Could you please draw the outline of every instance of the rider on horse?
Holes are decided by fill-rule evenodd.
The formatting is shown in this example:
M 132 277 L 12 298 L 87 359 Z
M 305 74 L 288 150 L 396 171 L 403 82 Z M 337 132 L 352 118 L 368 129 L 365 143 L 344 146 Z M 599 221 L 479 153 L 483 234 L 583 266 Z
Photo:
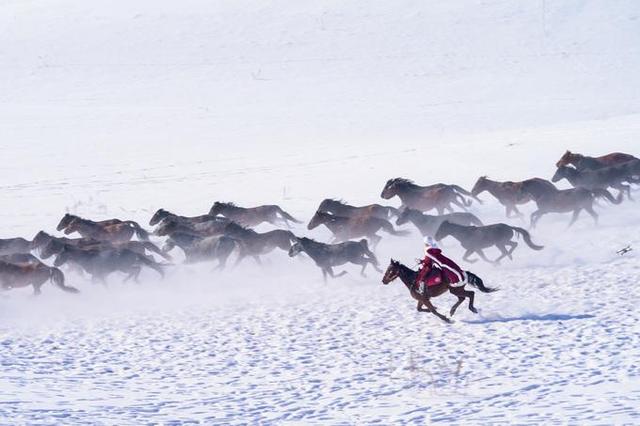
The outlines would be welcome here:
M 416 279 L 417 291 L 424 295 L 430 286 L 439 285 L 445 281 L 454 286 L 462 286 L 466 284 L 466 275 L 462 268 L 453 261 L 442 254 L 442 250 L 438 247 L 432 237 L 427 237 L 425 240 L 425 258 L 420 261 L 421 268 Z

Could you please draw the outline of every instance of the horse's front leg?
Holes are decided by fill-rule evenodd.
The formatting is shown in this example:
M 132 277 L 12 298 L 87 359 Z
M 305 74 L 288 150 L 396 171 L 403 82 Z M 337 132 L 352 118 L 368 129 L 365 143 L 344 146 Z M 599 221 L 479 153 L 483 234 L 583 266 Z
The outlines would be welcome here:
M 476 249 L 475 251 L 480 257 L 482 259 L 487 262 L 492 264 L 496 264 L 498 262 L 491 261 L 491 260 L 487 258 L 482 249 Z
M 448 323 L 451 323 L 452 321 L 444 315 L 440 314 L 432 304 L 429 298 L 426 298 L 422 299 L 422 303 L 424 303 L 430 311 L 433 314 L 442 320 Z
M 343 276 L 347 274 L 347 271 L 342 271 L 337 274 L 333 271 L 332 267 L 327 267 L 326 270 L 332 278 L 338 278 Z
M 462 288 L 458 288 L 450 287 L 449 292 L 454 295 L 458 298 L 458 300 L 452 307 L 450 311 L 450 316 L 452 317 L 453 316 L 457 309 L 462 303 L 465 300 L 465 296 L 462 295 Z

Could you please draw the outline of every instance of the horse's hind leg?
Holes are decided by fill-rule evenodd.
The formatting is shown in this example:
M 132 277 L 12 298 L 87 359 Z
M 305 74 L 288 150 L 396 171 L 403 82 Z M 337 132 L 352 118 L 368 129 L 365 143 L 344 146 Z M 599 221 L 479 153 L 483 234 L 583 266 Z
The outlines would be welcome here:
M 476 308 L 474 307 L 473 302 L 474 304 L 475 293 L 472 291 L 464 290 L 463 293 L 469 300 L 469 304 L 468 306 L 470 311 L 477 314 L 478 312 Z
M 450 289 L 450 292 L 455 295 L 457 296 L 458 300 L 452 307 L 450 311 L 450 316 L 452 317 L 455 313 L 457 309 L 460 305 L 465 299 L 465 297 L 457 294 L 452 290 L 454 289 Z
M 495 263 L 499 263 L 503 258 L 508 257 L 512 259 L 510 252 L 508 251 L 504 245 L 500 244 L 496 244 L 496 247 L 500 250 L 501 254 L 495 261 Z
M 475 252 L 484 260 L 489 263 L 495 264 L 497 262 L 494 262 L 487 258 L 482 249 L 476 249 Z
M 596 225 L 598 224 L 598 214 L 594 211 L 592 206 L 587 206 L 589 207 L 585 207 L 585 209 L 589 215 L 593 218 Z
M 423 306 L 424 306 L 422 301 L 418 301 L 417 304 L 416 310 L 420 312 L 429 312 L 431 311 L 427 308 L 423 308 Z

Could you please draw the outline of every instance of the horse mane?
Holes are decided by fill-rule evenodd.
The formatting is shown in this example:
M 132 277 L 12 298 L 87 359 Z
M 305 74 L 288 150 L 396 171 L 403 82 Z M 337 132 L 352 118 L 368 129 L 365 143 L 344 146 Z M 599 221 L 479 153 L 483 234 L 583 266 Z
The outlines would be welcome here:
M 216 203 L 222 206 L 229 207 L 237 207 L 237 205 L 233 202 L 220 202 L 220 201 Z
M 411 185 L 415 185 L 415 182 L 409 179 L 400 177 L 399 177 L 388 180 L 388 183 L 396 184 Z

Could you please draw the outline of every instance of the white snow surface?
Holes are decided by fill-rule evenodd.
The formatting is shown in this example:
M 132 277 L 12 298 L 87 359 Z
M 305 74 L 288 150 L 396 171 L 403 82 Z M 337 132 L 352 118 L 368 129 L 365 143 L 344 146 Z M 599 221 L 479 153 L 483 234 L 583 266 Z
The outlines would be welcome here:
M 65 210 L 96 219 L 121 217 L 145 224 L 160 206 L 184 215 L 205 213 L 216 199 L 246 205 L 276 203 L 307 222 L 322 198 L 337 197 L 355 204 L 377 202 L 386 179 L 403 175 L 424 184 L 449 181 L 470 188 L 480 174 L 500 180 L 519 180 L 535 176 L 551 178 L 555 162 L 566 149 L 597 155 L 618 150 L 640 155 L 640 3 L 633 1 L 348 1 L 91 1 L 0 1 L 0 79 L 1 237 L 32 237 L 40 228 L 52 232 Z M 501 291 L 491 294 L 476 293 L 477 316 L 461 306 L 451 326 L 419 311 L 401 282 L 383 286 L 378 272 L 360 278 L 357 267 L 347 266 L 348 276 L 323 284 L 320 272 L 307 257 L 291 259 L 283 251 L 270 255 L 262 269 L 248 261 L 237 268 L 214 274 L 209 265 L 175 265 L 163 281 L 146 272 L 140 285 L 123 285 L 115 275 L 106 289 L 68 271 L 68 281 L 82 292 L 68 296 L 47 284 L 37 299 L 26 289 L 0 294 L 0 424 L 178 424 L 192 421 L 207 424 L 638 424 L 640 420 L 640 313 L 637 308 L 640 240 L 638 204 L 626 201 L 620 207 L 601 203 L 599 227 L 586 215 L 568 230 L 568 215 L 545 215 L 531 237 L 546 248 L 538 253 L 520 243 L 513 260 L 496 267 L 480 263 L 465 265 Z M 391 256 L 413 267 L 422 250 L 419 234 L 384 238 L 377 252 L 383 269 Z M 526 223 L 504 218 L 504 209 L 487 194 L 470 209 L 486 222 Z M 328 241 L 328 231 L 297 225 L 293 232 Z M 447 238 L 443 250 L 455 259 L 463 254 L 456 241 Z M 433 302 L 446 313 L 456 298 L 444 295 Z M 621 257 L 615 251 L 630 243 L 635 250 Z

